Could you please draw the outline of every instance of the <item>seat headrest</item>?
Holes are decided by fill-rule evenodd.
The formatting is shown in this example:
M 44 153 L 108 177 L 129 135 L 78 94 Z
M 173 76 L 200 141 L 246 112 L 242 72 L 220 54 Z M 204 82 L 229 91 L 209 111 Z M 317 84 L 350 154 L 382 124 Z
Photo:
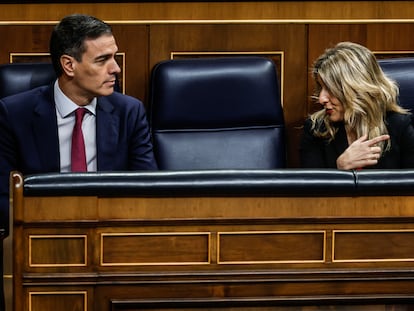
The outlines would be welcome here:
M 0 65 L 0 98 L 1 98 L 18 93 L 32 89 L 36 87 L 49 84 L 57 77 L 51 63 L 13 63 L 11 64 L 6 64 Z
M 391 58 L 389 59 L 380 59 L 378 62 L 386 75 L 390 78 L 396 81 L 399 87 L 400 91 L 399 98 L 399 102 L 401 106 L 414 112 L 414 58 Z
M 0 98 L 12 95 L 29 90 L 34 88 L 52 83 L 57 78 L 52 63 L 12 63 L 10 64 L 6 64 L 0 65 Z M 119 81 L 117 77 L 114 90 L 119 92 L 120 90 Z
M 162 62 L 155 66 L 152 73 L 152 90 L 156 90 L 151 96 L 151 121 L 153 129 L 198 128 L 222 128 L 238 126 L 256 126 L 283 124 L 283 118 L 277 73 L 274 64 L 270 59 L 262 57 L 223 57 L 221 58 L 204 58 L 171 60 Z

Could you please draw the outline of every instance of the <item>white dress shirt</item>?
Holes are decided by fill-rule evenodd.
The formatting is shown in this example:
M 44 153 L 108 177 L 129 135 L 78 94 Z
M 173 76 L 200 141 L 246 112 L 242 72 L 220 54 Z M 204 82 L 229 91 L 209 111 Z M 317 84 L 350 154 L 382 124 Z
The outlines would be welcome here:
M 60 172 L 71 172 L 71 146 L 72 134 L 75 122 L 75 114 L 74 112 L 79 106 L 69 99 L 62 91 L 59 87 L 57 80 L 54 85 L 54 98 L 56 105 L 56 110 L 58 130 L 60 154 Z M 97 171 L 96 142 L 96 107 L 97 101 L 95 97 L 89 104 L 84 107 L 88 110 L 83 119 L 82 126 L 82 131 L 84 136 L 87 167 L 88 171 Z

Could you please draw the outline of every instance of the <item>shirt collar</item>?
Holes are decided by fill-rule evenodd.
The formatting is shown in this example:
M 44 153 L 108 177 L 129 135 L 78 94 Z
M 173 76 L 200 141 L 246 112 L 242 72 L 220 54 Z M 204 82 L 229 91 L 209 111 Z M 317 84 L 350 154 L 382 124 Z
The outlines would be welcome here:
M 62 118 L 66 117 L 75 111 L 75 110 L 80 107 L 76 104 L 65 95 L 60 88 L 58 84 L 58 80 L 56 80 L 54 84 L 54 98 L 58 113 L 59 113 Z M 88 111 L 94 115 L 96 115 L 96 110 L 97 100 L 96 96 L 88 105 L 84 106 Z

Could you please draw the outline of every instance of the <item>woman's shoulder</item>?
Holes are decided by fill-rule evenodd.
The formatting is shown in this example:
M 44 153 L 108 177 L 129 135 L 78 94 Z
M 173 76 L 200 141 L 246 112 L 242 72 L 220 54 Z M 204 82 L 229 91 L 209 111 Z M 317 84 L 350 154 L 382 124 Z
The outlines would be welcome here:
M 390 132 L 397 131 L 395 132 L 404 131 L 407 127 L 412 126 L 413 122 L 412 115 L 410 114 L 405 114 L 397 112 L 388 112 L 386 116 L 386 125 L 387 127 Z
M 389 125 L 395 124 L 399 124 L 404 123 L 402 124 L 410 123 L 412 119 L 412 115 L 410 114 L 405 114 L 397 112 L 388 112 L 386 116 L 386 120 Z

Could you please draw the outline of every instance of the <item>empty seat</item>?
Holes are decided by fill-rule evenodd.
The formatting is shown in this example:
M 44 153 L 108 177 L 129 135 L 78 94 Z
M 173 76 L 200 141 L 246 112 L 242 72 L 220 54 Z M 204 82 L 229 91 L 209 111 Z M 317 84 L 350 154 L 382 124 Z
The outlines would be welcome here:
M 202 58 L 170 60 L 157 64 L 152 71 L 150 98 L 150 124 L 154 145 L 155 154 L 160 170 L 218 169 L 267 169 L 284 168 L 286 164 L 285 127 L 277 74 L 274 64 L 270 59 L 262 57 L 224 57 L 220 58 Z

